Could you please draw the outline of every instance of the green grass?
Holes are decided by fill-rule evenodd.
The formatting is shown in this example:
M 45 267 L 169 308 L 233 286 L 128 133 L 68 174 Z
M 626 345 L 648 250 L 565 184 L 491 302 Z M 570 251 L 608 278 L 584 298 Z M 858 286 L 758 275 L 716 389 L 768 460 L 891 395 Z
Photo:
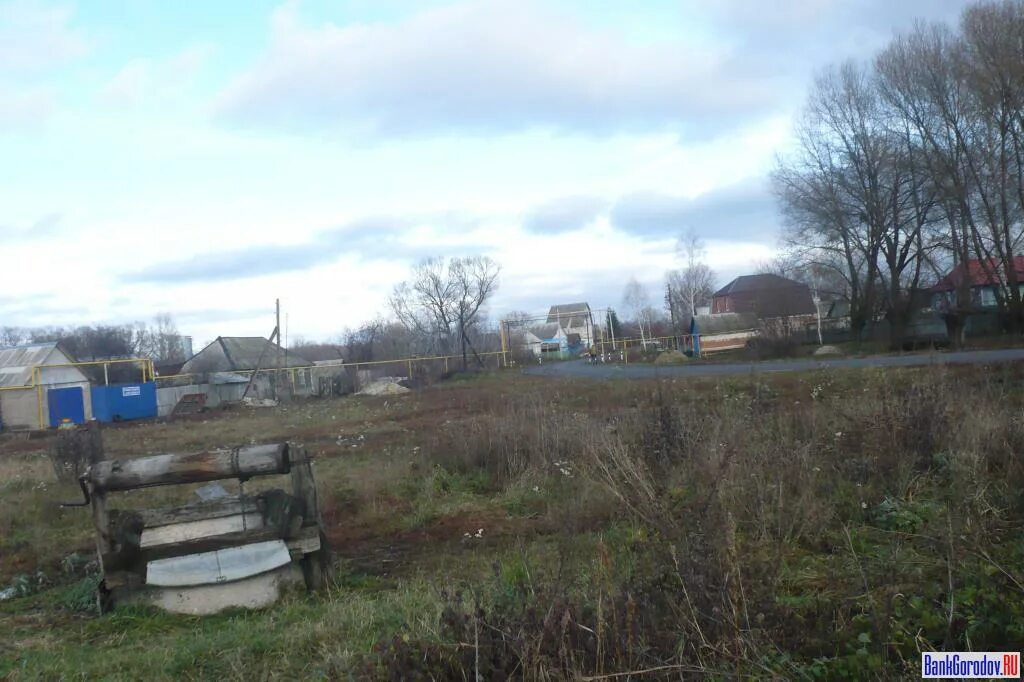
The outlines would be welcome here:
M 339 589 L 320 596 L 292 595 L 268 610 L 230 613 L 207 617 L 186 617 L 139 609 L 124 609 L 102 618 L 66 621 L 56 630 L 42 634 L 34 623 L 8 630 L 0 662 L 0 676 L 16 679 L 77 677 L 115 679 L 202 679 L 206 678 L 249 679 L 271 675 L 287 680 L 330 677 L 348 668 L 355 652 L 368 652 L 375 641 L 399 628 L 425 632 L 436 625 L 440 603 L 423 584 L 412 584 L 387 592 Z

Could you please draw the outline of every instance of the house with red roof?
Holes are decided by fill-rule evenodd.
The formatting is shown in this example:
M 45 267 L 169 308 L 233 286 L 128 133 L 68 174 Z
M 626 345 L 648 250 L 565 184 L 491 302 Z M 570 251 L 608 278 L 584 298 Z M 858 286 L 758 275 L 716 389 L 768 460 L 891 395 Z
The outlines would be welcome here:
M 931 287 L 933 306 L 937 311 L 949 310 L 955 302 L 957 289 L 967 283 L 971 292 L 972 307 L 983 309 L 995 309 L 998 303 L 997 290 L 1002 287 L 1005 276 L 1002 262 L 996 259 L 972 259 L 958 265 Z M 1012 260 L 1019 288 L 1024 292 L 1024 256 L 1017 256 Z

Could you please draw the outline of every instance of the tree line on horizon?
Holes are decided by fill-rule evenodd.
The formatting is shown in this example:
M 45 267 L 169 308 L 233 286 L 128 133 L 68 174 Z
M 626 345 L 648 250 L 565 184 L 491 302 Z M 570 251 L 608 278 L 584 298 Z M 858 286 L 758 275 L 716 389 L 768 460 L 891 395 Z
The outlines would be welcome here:
M 158 362 L 182 362 L 187 359 L 185 345 L 172 315 L 168 313 L 160 313 L 149 323 L 140 321 L 130 324 L 108 324 L 64 326 L 25 327 L 5 326 L 0 328 L 0 348 L 40 343 L 59 342 L 78 361 L 83 362 L 101 359 L 120 358 L 148 358 Z

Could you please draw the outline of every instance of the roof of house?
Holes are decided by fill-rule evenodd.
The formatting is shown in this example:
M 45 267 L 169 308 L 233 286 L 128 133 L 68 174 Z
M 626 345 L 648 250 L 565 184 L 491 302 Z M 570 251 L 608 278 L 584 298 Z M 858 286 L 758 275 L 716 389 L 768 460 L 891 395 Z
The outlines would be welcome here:
M 713 298 L 730 297 L 745 301 L 746 305 L 732 312 L 755 312 L 759 318 L 766 318 L 813 314 L 817 311 L 809 289 L 806 284 L 777 275 L 765 273 L 738 277 L 713 294 Z
M 562 304 L 554 305 L 550 307 L 547 319 L 547 324 L 563 322 L 565 327 L 583 327 L 587 325 L 591 312 L 589 306 L 586 302 L 577 302 L 579 303 Z
M 529 331 L 542 341 L 546 341 L 557 337 L 562 330 L 560 325 L 557 323 L 551 323 L 533 327 Z
M 4 348 L 0 348 L 0 386 L 24 386 L 32 384 L 32 368 L 37 365 L 45 364 L 55 349 L 59 349 L 69 361 L 74 362 L 74 358 L 57 341 Z
M 163 361 L 154 363 L 154 369 L 157 376 L 170 376 L 180 374 L 185 361 Z
M 698 315 L 694 317 L 698 334 L 703 336 L 738 332 L 758 329 L 759 325 L 757 317 L 754 313 L 722 313 L 716 314 Z
M 1002 263 L 996 259 L 972 259 L 957 265 L 931 288 L 932 291 L 952 291 L 965 282 L 963 278 L 967 277 L 971 287 L 984 286 L 1000 286 L 1000 276 L 1005 271 Z M 1013 261 L 1014 268 L 1018 281 L 1024 281 L 1024 256 L 1016 256 Z
M 804 284 L 778 275 L 767 273 L 739 276 L 714 293 L 715 297 L 733 294 L 784 289 L 794 287 L 807 287 Z
M 227 360 L 226 366 L 208 368 L 220 371 L 236 371 L 253 370 L 258 368 L 293 367 L 311 366 L 312 362 L 287 350 L 263 337 L 218 337 L 214 341 L 186 362 L 184 369 L 193 370 L 194 363 L 202 364 L 204 353 L 213 346 L 219 346 Z

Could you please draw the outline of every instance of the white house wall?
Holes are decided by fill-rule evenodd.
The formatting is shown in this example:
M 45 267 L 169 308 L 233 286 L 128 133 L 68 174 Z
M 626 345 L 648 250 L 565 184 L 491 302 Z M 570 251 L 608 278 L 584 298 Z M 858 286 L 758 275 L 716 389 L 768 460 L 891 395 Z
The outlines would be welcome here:
M 18 390 L 7 390 L 0 392 L 0 421 L 4 430 L 11 429 L 32 429 L 38 427 L 38 410 L 37 393 L 35 388 Z

